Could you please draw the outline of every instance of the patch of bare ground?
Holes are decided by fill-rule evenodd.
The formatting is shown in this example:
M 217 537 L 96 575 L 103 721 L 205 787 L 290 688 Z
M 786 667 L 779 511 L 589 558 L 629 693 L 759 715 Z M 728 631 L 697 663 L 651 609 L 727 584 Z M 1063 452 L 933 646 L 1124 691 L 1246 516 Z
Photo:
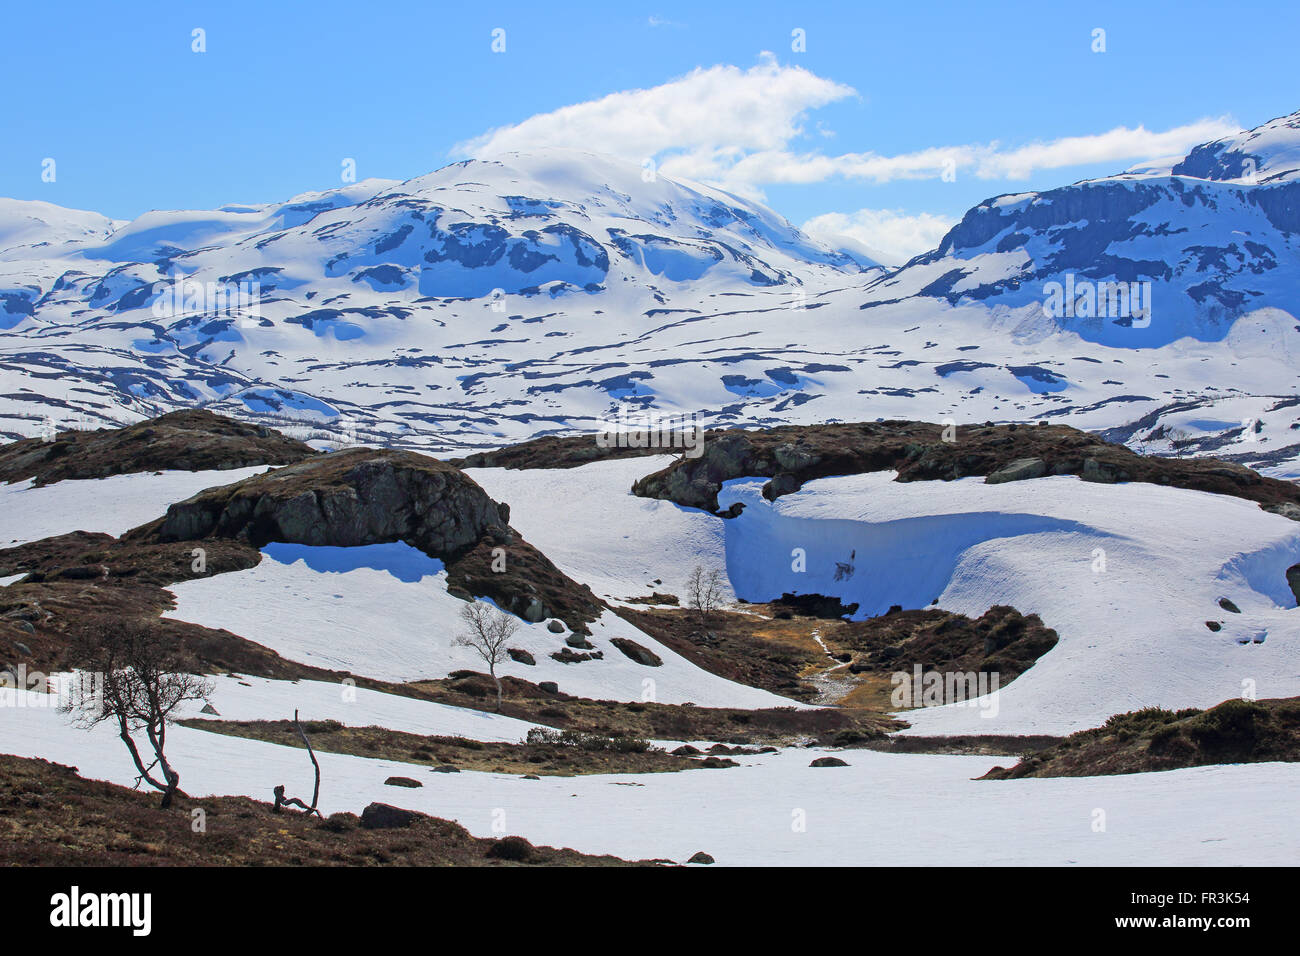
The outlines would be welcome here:
M 1013 768 L 994 767 L 982 779 L 1013 779 L 1025 777 L 1092 776 L 1159 771 L 1207 765 L 1279 761 L 1300 762 L 1300 698 L 1252 701 L 1233 698 L 1205 711 L 1190 708 L 1174 712 L 1154 707 L 1110 717 L 1101 727 L 1078 732 L 1045 749 L 1024 756 Z
M 750 710 L 639 702 L 598 701 L 545 690 L 533 683 L 507 676 L 502 682 L 505 690 L 502 714 L 552 727 L 612 737 L 628 736 L 663 740 L 707 740 L 738 744 L 785 745 L 808 742 L 831 744 L 838 739 L 861 740 L 879 736 L 905 725 L 883 714 L 827 708 L 813 709 L 779 708 Z M 486 711 L 495 702 L 493 684 L 486 674 L 459 672 L 447 678 L 408 684 L 428 700 Z
M 572 850 L 532 845 L 518 836 L 495 839 L 475 838 L 455 822 L 415 813 L 408 826 L 390 829 L 364 829 L 355 813 L 336 813 L 324 819 L 289 811 L 274 813 L 270 804 L 242 797 L 192 798 L 179 794 L 171 810 L 158 809 L 156 795 L 80 777 L 74 768 L 34 759 L 0 755 L 0 864 L 23 866 L 483 866 L 540 865 L 571 866 L 654 865 L 648 860 L 636 865 L 612 856 L 593 856 Z M 194 833 L 192 810 L 204 810 L 205 831 Z
M 1008 685 L 1056 645 L 1059 636 L 1036 615 L 1023 615 L 1012 607 L 998 605 L 976 618 L 934 608 L 893 612 L 860 621 L 822 620 L 819 634 L 833 658 L 845 662 L 843 671 L 858 684 L 839 701 L 840 706 L 884 710 L 900 709 L 891 699 L 895 688 L 894 673 L 913 674 L 916 667 L 943 674 L 996 674 L 999 688 Z
M 422 766 L 486 772 L 568 776 L 591 774 L 668 772 L 699 768 L 702 762 L 656 748 L 643 739 L 629 736 L 606 736 L 539 729 L 521 743 L 481 742 L 460 737 L 430 736 L 394 731 L 380 727 L 349 727 L 331 720 L 303 722 L 303 727 L 316 751 L 390 760 Z M 188 719 L 181 723 L 199 730 L 255 739 L 305 749 L 293 721 L 233 721 L 210 719 Z
M 731 680 L 802 701 L 809 701 L 817 694 L 816 688 L 800 677 L 822 654 L 821 648 L 809 636 L 809 621 L 775 619 L 766 605 L 752 605 L 753 613 L 722 610 L 711 612 L 706 622 L 693 610 L 665 606 L 643 609 L 617 608 L 615 613 L 702 669 Z

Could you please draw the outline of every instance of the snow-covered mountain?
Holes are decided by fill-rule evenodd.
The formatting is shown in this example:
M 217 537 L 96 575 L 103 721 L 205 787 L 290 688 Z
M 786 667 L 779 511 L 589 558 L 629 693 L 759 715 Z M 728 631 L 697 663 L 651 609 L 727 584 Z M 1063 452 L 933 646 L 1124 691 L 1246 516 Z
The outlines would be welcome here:
M 882 418 L 1063 421 L 1151 451 L 1220 454 L 1284 475 L 1300 473 L 1300 414 L 1295 396 L 1300 342 L 1292 295 L 1300 286 L 1295 229 L 1300 226 L 1300 119 L 1294 116 L 1116 176 L 1044 192 L 994 198 L 972 209 L 935 250 L 892 272 L 815 242 L 768 209 L 698 184 L 678 182 L 626 161 L 560 149 L 459 163 L 406 182 L 370 180 L 269 205 L 233 205 L 206 212 L 151 212 L 128 224 L 29 202 L 0 205 L 0 346 L 0 431 L 16 438 L 52 427 L 130 422 L 196 403 L 242 418 L 261 418 L 302 438 L 394 443 L 440 451 L 497 446 L 547 433 L 589 430 L 627 408 L 699 416 L 706 425 L 799 423 Z
M 1047 307 L 1049 320 L 1089 341 L 1124 347 L 1161 346 L 1187 336 L 1207 342 L 1223 338 L 1239 316 L 1264 308 L 1294 309 L 1300 273 L 1300 112 L 1251 130 L 1196 147 L 1184 158 L 1138 166 L 1125 173 L 1042 192 L 998 196 L 973 207 L 935 249 L 869 286 L 873 301 L 919 296 L 1005 307 L 1032 322 Z

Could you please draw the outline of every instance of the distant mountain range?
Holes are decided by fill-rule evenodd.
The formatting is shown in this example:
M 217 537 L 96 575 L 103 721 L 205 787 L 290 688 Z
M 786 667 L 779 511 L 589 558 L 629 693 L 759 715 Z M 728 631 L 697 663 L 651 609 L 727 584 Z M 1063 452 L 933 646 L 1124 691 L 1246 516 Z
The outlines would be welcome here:
M 493 446 L 549 433 L 588 429 L 628 408 L 699 416 L 708 426 L 872 419 L 1063 420 L 1154 451 L 1215 452 L 1288 475 L 1300 454 L 1295 394 L 1300 346 L 1294 299 L 1300 288 L 1300 113 L 1167 160 L 1049 191 L 997 197 L 972 208 L 935 249 L 894 270 L 817 242 L 763 206 L 611 158 L 556 149 L 455 164 L 404 183 L 370 180 L 269 205 L 146 214 L 128 223 L 36 202 L 0 200 L 0 433 L 19 438 L 53 425 L 122 423 L 197 404 L 248 419 L 264 419 L 312 440 L 386 442 L 446 450 Z

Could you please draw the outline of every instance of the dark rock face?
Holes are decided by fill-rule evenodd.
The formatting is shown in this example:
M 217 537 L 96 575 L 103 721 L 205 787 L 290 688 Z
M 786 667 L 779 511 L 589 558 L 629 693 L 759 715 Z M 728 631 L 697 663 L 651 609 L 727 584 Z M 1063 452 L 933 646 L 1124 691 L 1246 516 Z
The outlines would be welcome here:
M 26 439 L 0 447 L 0 481 L 12 482 L 33 478 L 36 485 L 46 485 L 65 479 L 86 479 L 162 470 L 226 470 L 263 465 L 282 465 L 309 459 L 317 454 L 310 446 L 267 429 L 196 409 L 170 413 L 151 420 L 122 428 L 64 432 L 47 441 L 38 438 Z
M 361 818 L 361 826 L 366 829 L 399 829 L 409 827 L 424 815 L 416 812 L 381 803 L 374 802 L 364 808 Z
M 687 860 L 687 863 L 710 865 L 714 863 L 715 859 L 710 855 L 702 851 L 698 851 Z
M 535 666 L 536 662 L 534 655 L 526 650 L 517 648 L 508 648 L 507 651 L 511 659 L 518 663 L 530 666 Z
M 1290 588 L 1297 601 L 1297 606 L 1300 606 L 1300 564 L 1296 564 L 1287 569 L 1286 574 L 1287 581 Z
M 439 559 L 458 554 L 475 544 L 491 527 L 509 523 L 508 506 L 493 501 L 478 485 L 454 467 L 410 452 L 363 448 L 322 456 L 220 488 L 210 489 L 170 507 L 157 533 L 162 541 L 194 540 L 209 537 L 246 537 L 255 547 L 273 541 L 313 545 L 352 546 L 403 541 Z
M 655 667 L 662 666 L 663 662 L 659 656 L 645 647 L 631 640 L 623 638 L 612 638 L 610 642 L 625 655 L 637 663 L 646 666 Z
M 724 482 L 741 477 L 767 477 L 762 495 L 770 501 L 798 490 L 808 481 L 824 477 L 895 470 L 899 481 L 950 480 L 981 475 L 993 483 L 1053 475 L 1074 475 L 1091 482 L 1138 481 L 1229 495 L 1253 501 L 1282 516 L 1300 521 L 1300 486 L 1263 476 L 1244 466 L 1212 458 L 1183 459 L 1144 457 L 1124 447 L 1066 426 L 1041 423 L 1037 427 L 964 425 L 950 430 L 936 424 L 905 421 L 886 422 L 780 426 L 768 429 L 711 431 L 705 434 L 700 457 L 680 460 L 634 483 L 632 493 L 642 497 L 658 498 L 732 518 L 739 513 L 736 505 L 722 513 L 717 497 Z

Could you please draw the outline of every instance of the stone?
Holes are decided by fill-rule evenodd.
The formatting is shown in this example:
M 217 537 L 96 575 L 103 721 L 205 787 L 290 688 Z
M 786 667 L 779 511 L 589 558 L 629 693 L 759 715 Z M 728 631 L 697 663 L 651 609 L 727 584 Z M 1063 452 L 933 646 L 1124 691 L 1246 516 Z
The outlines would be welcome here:
M 611 643 L 629 658 L 644 666 L 657 667 L 662 666 L 663 662 L 659 656 L 645 647 L 635 642 L 625 638 L 612 638 Z
M 715 859 L 710 855 L 702 851 L 698 851 L 687 860 L 687 864 L 695 864 L 710 865 L 715 863 Z
M 409 827 L 424 815 L 416 812 L 381 803 L 375 802 L 366 806 L 361 815 L 361 826 L 366 829 L 399 829 Z
M 815 759 L 810 763 L 809 767 L 841 767 L 850 766 L 840 758 L 827 756 Z
M 564 623 L 557 619 L 553 619 L 548 622 L 547 628 L 549 632 L 559 634 L 564 633 L 565 629 Z
M 1038 478 L 1046 474 L 1047 468 L 1046 464 L 1041 458 L 1026 458 L 1016 460 L 988 475 L 985 479 L 985 483 L 996 484 Z
M 526 650 L 517 648 L 508 648 L 507 652 L 510 658 L 516 662 L 529 666 L 535 666 L 536 662 L 535 658 L 531 653 Z
M 424 784 L 412 778 L 403 776 L 390 776 L 385 781 L 385 785 L 408 788 L 421 788 Z
M 538 684 L 539 689 L 547 693 L 554 694 L 558 694 L 559 690 L 557 683 L 552 681 L 543 681 Z

